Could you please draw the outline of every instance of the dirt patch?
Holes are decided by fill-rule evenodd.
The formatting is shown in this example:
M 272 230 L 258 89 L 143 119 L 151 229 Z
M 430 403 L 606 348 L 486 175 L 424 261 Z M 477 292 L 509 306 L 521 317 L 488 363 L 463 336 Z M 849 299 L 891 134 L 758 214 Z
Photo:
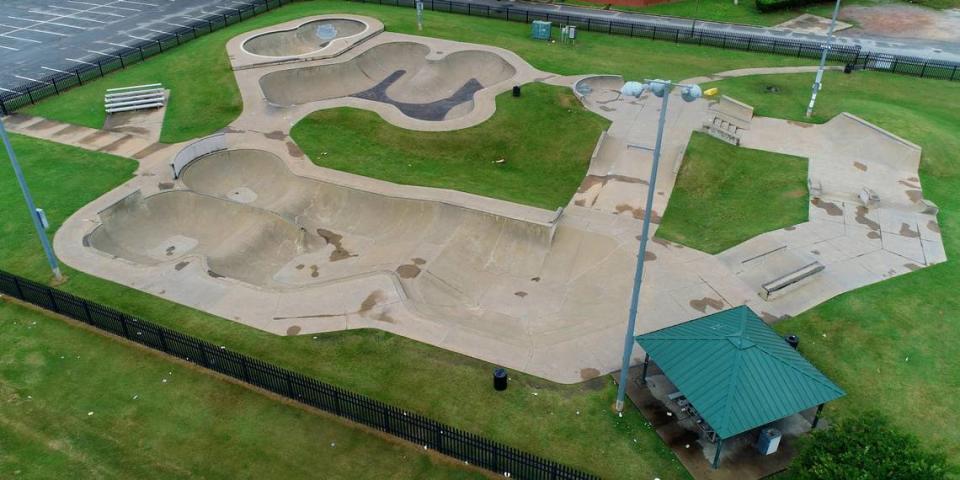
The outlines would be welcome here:
M 851 20 L 860 26 L 854 31 L 849 31 L 851 35 L 860 32 L 878 34 L 889 37 L 914 38 L 953 42 L 960 41 L 960 10 L 936 10 L 903 4 L 892 4 L 877 6 L 850 6 L 842 8 L 840 15 L 844 20 Z
M 720 300 L 709 297 L 704 297 L 698 300 L 691 300 L 689 303 L 690 306 L 696 310 L 702 313 L 706 313 L 707 306 L 716 310 L 721 310 L 724 305 L 724 301 Z
M 811 200 L 811 204 L 818 208 L 824 210 L 828 215 L 833 216 L 843 216 L 843 210 L 838 206 L 834 203 L 822 200 L 823 199 L 815 198 Z
M 287 329 L 286 334 L 288 336 L 294 336 L 299 334 L 301 330 L 301 327 L 294 325 L 295 326 L 291 326 Z

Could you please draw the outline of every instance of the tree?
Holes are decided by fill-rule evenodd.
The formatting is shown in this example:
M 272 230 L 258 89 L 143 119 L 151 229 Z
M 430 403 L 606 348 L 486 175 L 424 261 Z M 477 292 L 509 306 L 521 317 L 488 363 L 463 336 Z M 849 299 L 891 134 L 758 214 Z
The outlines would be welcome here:
M 861 416 L 845 419 L 828 429 L 819 430 L 801 441 L 799 454 L 791 466 L 791 471 L 798 480 L 869 480 L 873 479 L 896 480 L 945 480 L 948 468 L 945 456 L 940 453 L 926 451 L 914 436 L 898 431 L 883 415 L 876 412 L 866 412 Z

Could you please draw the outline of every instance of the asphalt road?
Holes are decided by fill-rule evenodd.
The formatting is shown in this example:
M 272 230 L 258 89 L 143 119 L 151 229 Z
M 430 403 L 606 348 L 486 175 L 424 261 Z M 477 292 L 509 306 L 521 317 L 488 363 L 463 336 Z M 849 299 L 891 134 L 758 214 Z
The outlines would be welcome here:
M 0 0 L 0 93 L 53 73 L 72 69 L 80 65 L 92 63 L 98 58 L 109 57 L 116 49 L 158 37 L 197 20 L 217 16 L 246 3 L 232 0 Z

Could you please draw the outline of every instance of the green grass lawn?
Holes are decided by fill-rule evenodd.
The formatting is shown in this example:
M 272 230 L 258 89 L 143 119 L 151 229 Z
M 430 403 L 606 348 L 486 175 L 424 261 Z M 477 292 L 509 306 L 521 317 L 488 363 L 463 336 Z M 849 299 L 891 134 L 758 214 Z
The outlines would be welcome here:
M 305 118 L 292 129 L 291 136 L 317 165 L 397 183 L 452 189 L 554 210 L 567 204 L 586 174 L 591 154 L 601 131 L 609 126 L 609 121 L 585 109 L 569 89 L 537 83 L 526 86 L 520 99 L 507 92 L 496 97 L 497 110 L 491 119 L 475 127 L 449 132 L 415 132 L 391 125 L 372 112 L 347 108 L 318 111 Z M 503 158 L 505 163 L 494 163 Z
M 960 216 L 960 198 L 956 193 L 960 188 L 960 138 L 957 134 L 960 129 L 960 83 L 929 81 L 874 72 L 858 72 L 850 76 L 828 71 L 813 119 L 820 123 L 845 110 L 924 147 L 920 173 L 925 197 L 941 206 L 939 220 L 949 262 L 845 294 L 797 317 L 777 324 L 778 331 L 796 333 L 801 337 L 801 351 L 849 393 L 846 397 L 827 406 L 831 415 L 856 415 L 863 410 L 877 409 L 891 417 L 898 426 L 918 436 L 929 447 L 943 448 L 954 465 L 960 464 L 960 430 L 947 426 L 960 425 L 960 321 L 960 298 L 954 293 L 960 282 Z M 812 75 L 750 76 L 713 83 L 729 95 L 754 106 L 756 115 L 773 116 L 803 121 Z M 779 93 L 767 93 L 770 85 L 779 86 Z
M 560 385 L 517 372 L 511 372 L 511 386 L 506 392 L 494 392 L 490 382 L 494 365 L 381 331 L 365 330 L 287 337 L 269 334 L 64 267 L 68 280 L 62 289 L 159 323 L 412 411 L 416 411 L 452 425 L 608 478 L 659 477 L 663 479 L 687 478 L 686 472 L 637 411 L 629 408 L 621 419 L 609 412 L 617 390 L 607 376 L 577 385 Z M 74 211 L 131 176 L 135 162 L 15 135 L 13 141 L 38 205 L 47 209 L 53 232 Z M 51 276 L 6 158 L 0 165 L 0 210 L 11 213 L 0 217 L 0 268 L 44 282 Z M 261 415 L 261 421 L 269 423 L 270 415 Z
M 17 305 L 0 302 L 0 478 L 21 479 L 88 478 L 126 478 L 149 479 L 195 478 L 220 479 L 257 478 L 313 479 L 322 471 L 324 478 L 367 479 L 482 479 L 485 475 L 457 467 L 453 461 L 425 454 L 413 445 L 390 440 L 331 417 L 312 413 L 132 346 Z
M 430 36 L 454 40 L 493 45 L 510 49 L 541 70 L 561 74 L 607 73 L 622 74 L 629 78 L 664 78 L 680 79 L 737 68 L 765 66 L 810 65 L 812 60 L 711 48 L 582 32 L 575 47 L 530 40 L 528 25 L 506 21 L 429 11 L 424 14 L 424 31 L 418 32 L 412 9 L 330 0 L 295 3 L 220 30 L 136 65 L 26 109 L 27 113 L 94 128 L 102 127 L 104 119 L 102 97 L 106 88 L 160 82 L 172 91 L 160 141 L 174 143 L 206 135 L 224 127 L 238 116 L 242 107 L 234 77 L 229 65 L 225 45 L 229 39 L 243 32 L 310 15 L 330 13 L 350 13 L 374 16 L 384 22 L 387 31 Z
M 694 132 L 688 145 L 677 181 L 656 236 L 710 253 L 718 253 L 762 233 L 806 221 L 807 217 L 807 159 L 793 156 L 733 146 L 704 133 Z

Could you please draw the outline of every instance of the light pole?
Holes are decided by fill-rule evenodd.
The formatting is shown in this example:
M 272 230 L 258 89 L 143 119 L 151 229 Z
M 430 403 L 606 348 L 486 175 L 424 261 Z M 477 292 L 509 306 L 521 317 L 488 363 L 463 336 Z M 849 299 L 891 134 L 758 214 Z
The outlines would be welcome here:
M 645 255 L 652 214 L 652 209 L 668 103 L 671 90 L 675 87 L 681 87 L 681 97 L 688 103 L 704 96 L 714 96 L 718 90 L 713 88 L 704 93 L 698 85 L 690 85 L 676 84 L 667 80 L 647 80 L 646 83 L 626 82 L 621 89 L 621 95 L 639 97 L 648 90 L 662 99 L 652 165 L 648 186 L 644 215 L 628 320 L 625 336 L 621 371 L 615 408 L 619 412 L 623 411 L 628 372 L 633 349 L 635 325 L 645 260 Z
M 825 68 L 825 64 L 829 50 L 831 49 L 831 45 L 840 7 L 841 0 L 836 0 L 835 6 L 830 27 L 829 26 L 827 43 L 822 52 L 819 66 L 812 89 L 811 99 L 806 111 L 806 117 L 809 118 L 812 116 L 815 103 L 818 93 L 822 86 L 822 79 Z
M 61 282 L 62 276 L 58 263 L 50 245 L 43 225 L 41 221 L 40 212 L 35 206 L 31 194 L 24 178 L 23 173 L 17 160 L 11 143 L 3 122 L 2 118 L 0 118 L 0 135 L 4 144 L 14 170 L 14 172 L 27 205 L 32 220 L 41 242 L 51 269 L 56 280 Z

